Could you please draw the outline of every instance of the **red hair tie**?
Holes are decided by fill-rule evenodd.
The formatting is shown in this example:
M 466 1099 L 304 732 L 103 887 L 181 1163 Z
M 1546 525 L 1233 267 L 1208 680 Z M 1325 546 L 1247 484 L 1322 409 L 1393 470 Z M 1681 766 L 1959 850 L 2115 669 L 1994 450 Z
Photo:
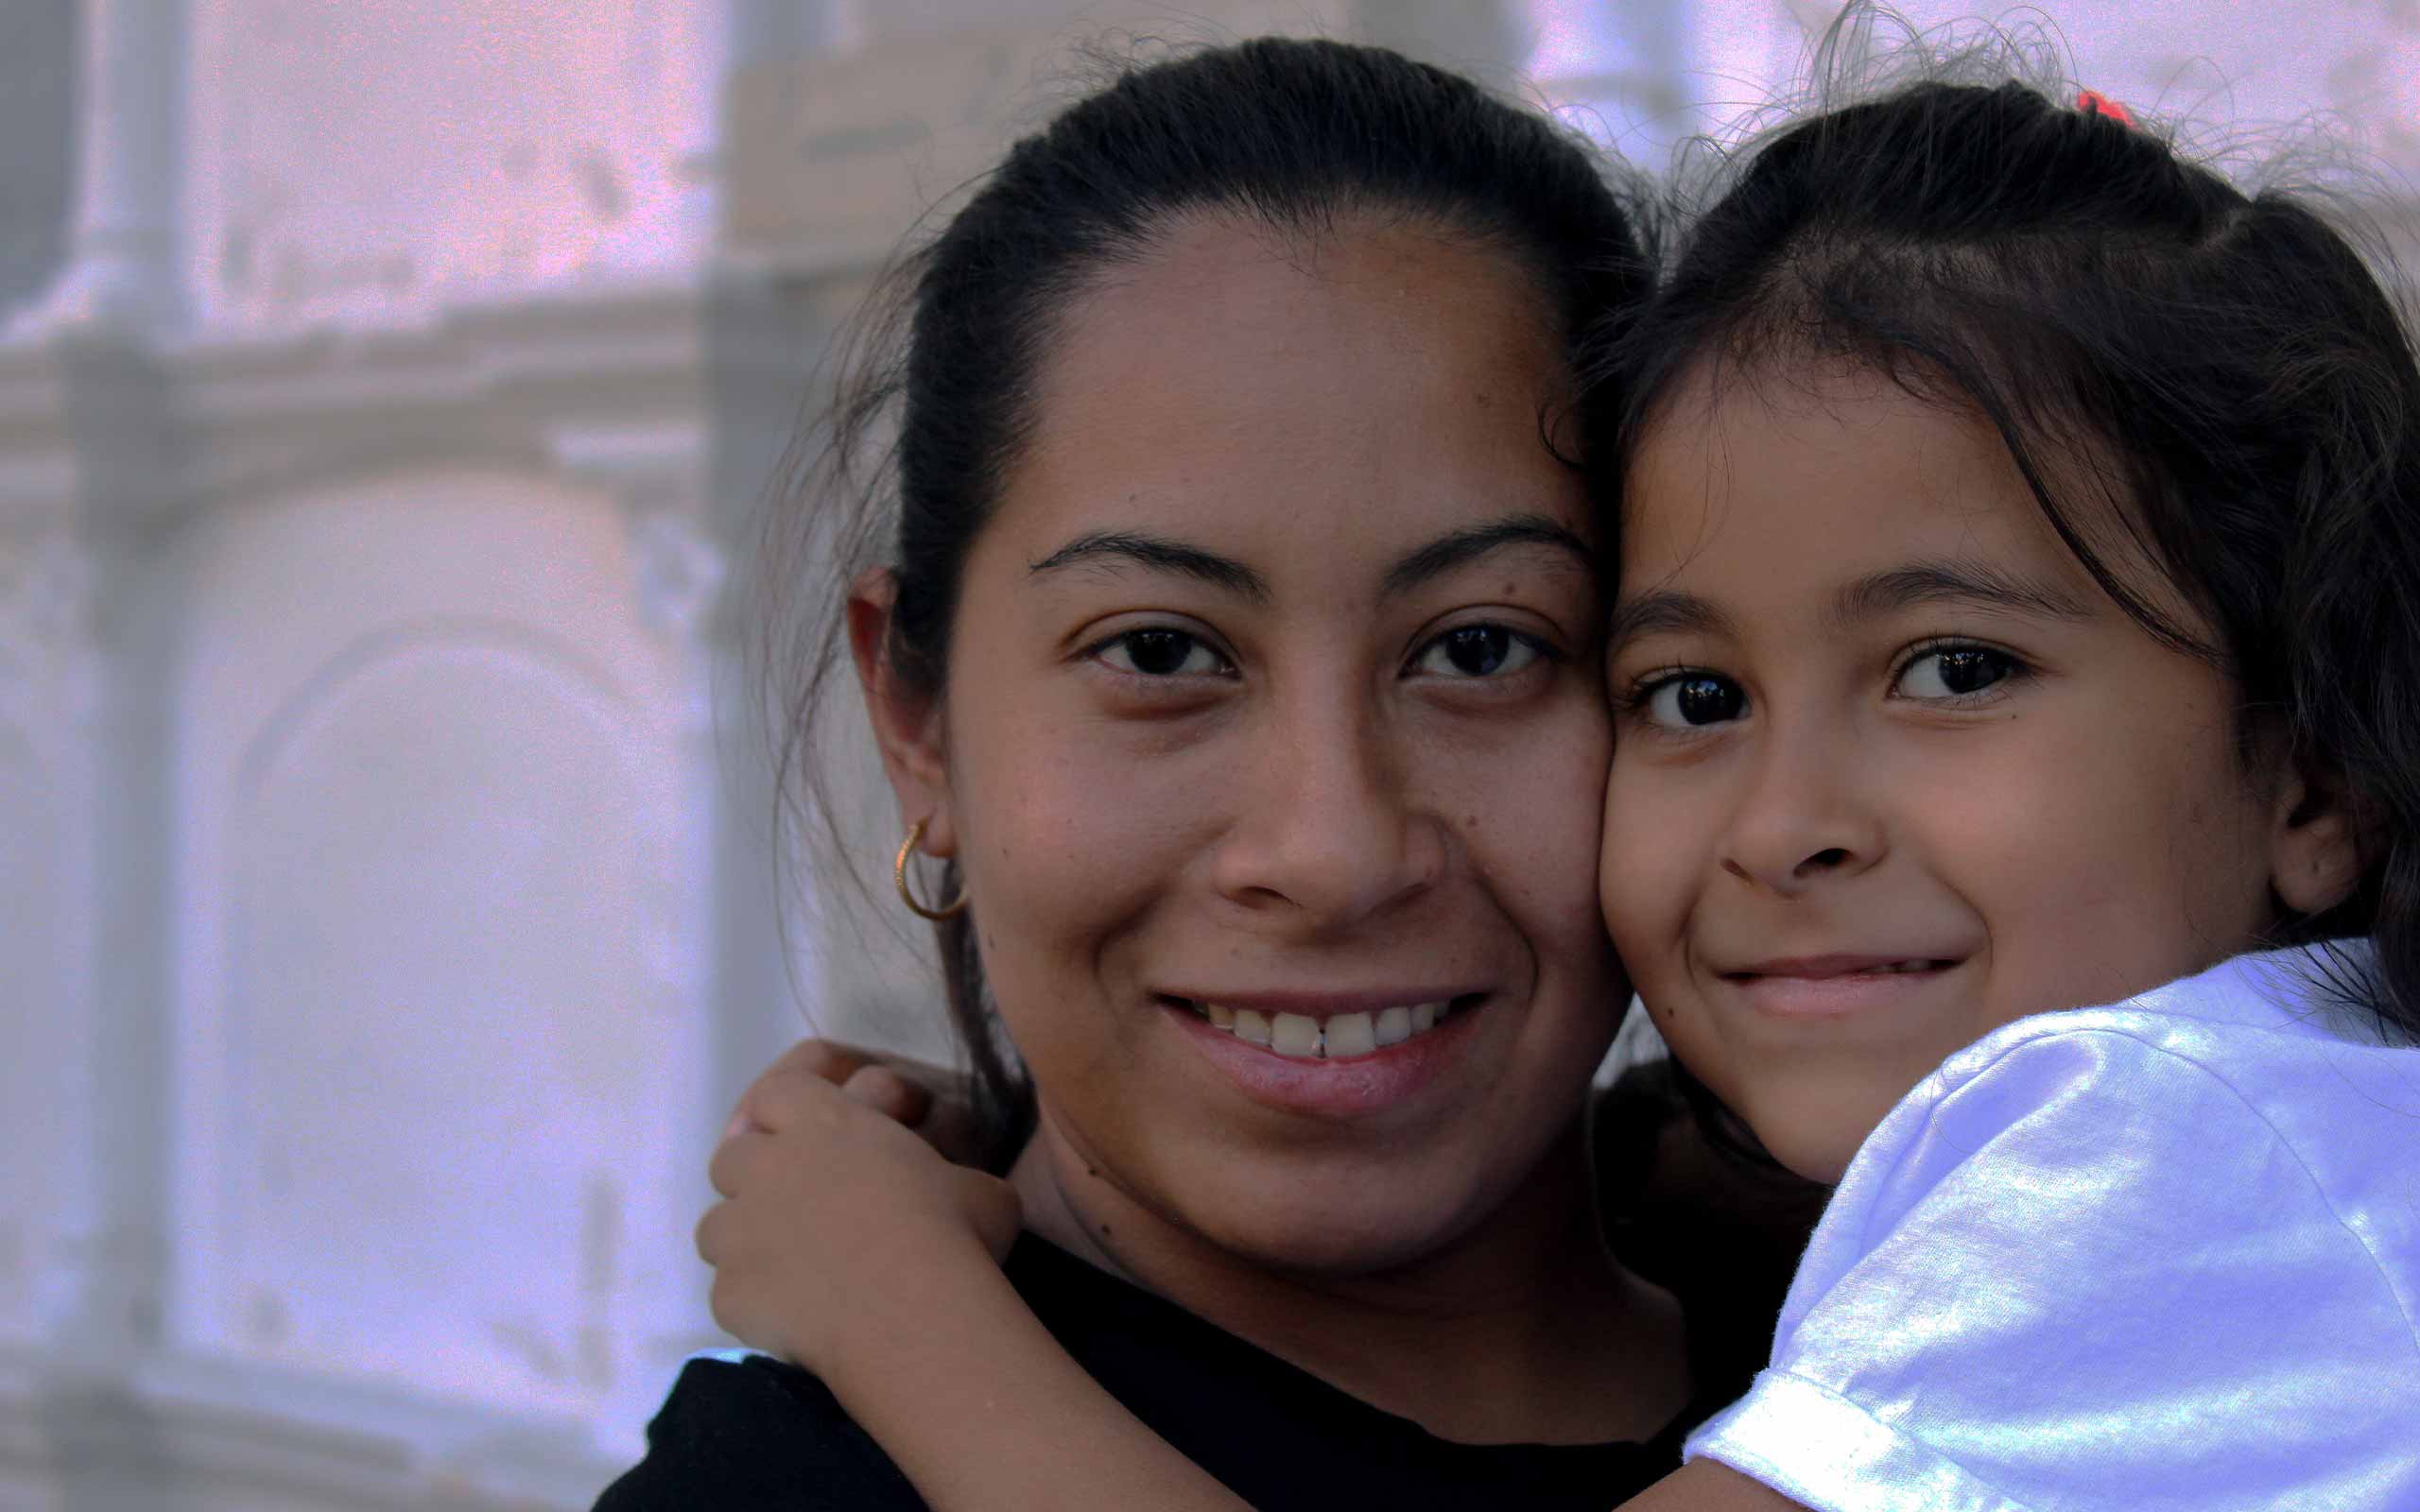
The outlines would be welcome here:
M 2081 92 L 2076 100 L 2075 107 L 2079 112 L 2088 114 L 2097 113 L 2106 116 L 2130 129 L 2135 128 L 2136 124 L 2130 111 L 2122 104 L 2097 91 L 2087 89 Z

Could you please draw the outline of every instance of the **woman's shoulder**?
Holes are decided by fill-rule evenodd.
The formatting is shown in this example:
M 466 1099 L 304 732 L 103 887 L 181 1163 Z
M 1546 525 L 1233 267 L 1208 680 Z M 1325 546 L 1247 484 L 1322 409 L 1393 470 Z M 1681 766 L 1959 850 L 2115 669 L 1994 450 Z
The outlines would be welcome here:
M 819 1509 L 921 1509 L 923 1502 L 890 1459 L 814 1375 L 797 1366 L 759 1354 L 734 1351 L 688 1360 L 648 1429 L 647 1455 L 603 1492 L 596 1512 L 646 1512 L 710 1506 L 734 1512 L 815 1512 Z

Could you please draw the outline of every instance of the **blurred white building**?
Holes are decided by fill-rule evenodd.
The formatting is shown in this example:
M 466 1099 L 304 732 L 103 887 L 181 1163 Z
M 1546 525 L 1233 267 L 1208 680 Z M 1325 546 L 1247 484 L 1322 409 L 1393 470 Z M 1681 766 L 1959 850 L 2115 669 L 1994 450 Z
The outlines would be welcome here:
M 0 1509 L 582 1507 L 621 1462 L 683 1352 L 714 1341 L 689 1245 L 708 1148 L 739 1085 L 803 1028 L 802 997 L 832 1033 L 932 1046 L 911 955 L 860 931 L 833 877 L 775 899 L 769 779 L 735 675 L 746 630 L 725 590 L 818 357 L 880 257 L 912 218 L 1047 108 L 1072 41 L 1312 31 L 1388 42 L 1587 110 L 1599 133 L 1643 160 L 1764 94 L 1830 9 L 1795 0 L 11 0 L 0 21 Z M 2142 103 L 2233 85 L 2235 115 L 2341 110 L 2391 159 L 2420 161 L 2420 11 L 2384 0 L 2290 8 L 2076 5 L 2060 20 L 2100 88 Z M 855 829 L 876 884 L 895 837 L 874 811 Z

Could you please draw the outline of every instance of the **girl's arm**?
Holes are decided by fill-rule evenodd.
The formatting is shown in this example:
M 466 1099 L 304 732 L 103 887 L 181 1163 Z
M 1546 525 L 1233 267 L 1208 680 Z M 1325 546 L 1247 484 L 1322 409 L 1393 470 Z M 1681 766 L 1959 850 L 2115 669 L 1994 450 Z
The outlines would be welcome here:
M 938 1512 L 1013 1512 L 1081 1505 L 1147 1505 L 1177 1512 L 1250 1512 L 1245 1503 L 1133 1418 L 1063 1350 L 1006 1280 L 997 1263 L 1018 1232 L 1018 1201 L 1005 1181 L 948 1164 L 912 1132 L 804 1066 L 794 1066 L 759 1079 L 712 1161 L 711 1177 L 723 1198 L 699 1225 L 698 1249 L 716 1269 L 711 1301 L 716 1321 L 739 1339 L 812 1369 Z
M 826 1381 L 853 1416 L 890 1453 L 936 1512 L 1003 1512 L 1075 1506 L 1151 1507 L 1157 1512 L 1249 1512 L 1246 1503 L 1149 1430 L 1066 1355 L 994 1266 L 949 1286 L 937 1315 L 901 1320 L 922 1329 L 907 1350 L 865 1349 L 868 1386 Z M 1806 1512 L 1802 1504 L 1718 1462 L 1693 1461 L 1616 1508 L 1616 1512 Z
M 1807 1512 L 1803 1504 L 1737 1471 L 1709 1458 L 1691 1461 L 1619 1506 L 1616 1512 Z
M 986 1263 L 945 1278 L 921 1301 L 896 1293 L 877 1311 L 896 1311 L 892 1327 L 870 1329 L 845 1349 L 826 1381 L 844 1406 L 890 1455 L 936 1512 L 1012 1512 L 1081 1506 L 1150 1507 L 1176 1512 L 1249 1512 L 1247 1504 L 1150 1430 L 1076 1365 L 1033 1315 L 996 1266 Z
M 1172 1512 L 1251 1512 L 1243 1502 L 1145 1426 L 1063 1351 L 1010 1284 L 997 1264 L 1018 1232 L 1018 1201 L 1005 1181 L 951 1165 L 883 1110 L 890 1099 L 842 1092 L 832 1066 L 813 1057 L 781 1062 L 750 1091 L 710 1172 L 723 1199 L 699 1226 L 699 1251 L 716 1269 L 712 1298 L 715 1319 L 736 1337 L 812 1369 L 938 1512 L 1017 1512 L 1080 1505 L 1146 1505 Z M 1803 1512 L 1799 1504 L 1717 1463 L 1695 1461 L 1622 1505 L 1620 1512 Z

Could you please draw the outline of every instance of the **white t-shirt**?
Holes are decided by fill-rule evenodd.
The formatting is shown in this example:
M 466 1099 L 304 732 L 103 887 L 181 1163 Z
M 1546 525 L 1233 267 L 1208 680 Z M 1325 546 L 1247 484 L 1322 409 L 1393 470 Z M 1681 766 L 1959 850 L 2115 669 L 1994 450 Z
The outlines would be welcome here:
M 2376 1025 L 2319 988 L 2329 961 L 2316 951 L 2245 956 L 2117 1006 L 2045 1014 L 2005 1026 L 1951 1057 L 1897 1105 L 1856 1155 L 1817 1228 L 1784 1305 L 1770 1364 L 1745 1396 L 1693 1435 L 1685 1454 L 1718 1459 L 1823 1512 L 2188 1512 L 2296 1508 L 2420 1512 L 2420 1048 L 2382 1042 Z

